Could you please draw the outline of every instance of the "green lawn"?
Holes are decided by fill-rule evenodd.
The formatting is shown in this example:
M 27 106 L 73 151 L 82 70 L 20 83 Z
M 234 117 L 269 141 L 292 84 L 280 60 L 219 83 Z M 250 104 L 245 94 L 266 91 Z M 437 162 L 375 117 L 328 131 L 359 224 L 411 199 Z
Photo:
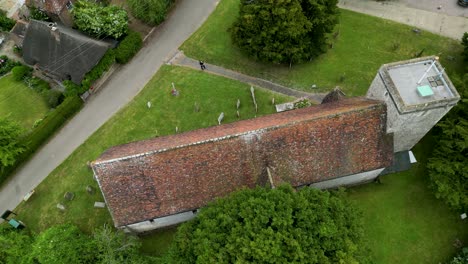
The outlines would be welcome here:
M 0 78 L 0 116 L 9 118 L 17 122 L 27 131 L 31 129 L 36 120 L 43 118 L 45 114 L 49 109 L 42 96 L 25 86 L 23 82 L 14 81 L 12 75 L 8 75 Z
M 437 200 L 428 188 L 428 180 L 425 166 L 428 155 L 431 153 L 434 143 L 429 135 L 422 142 L 418 144 L 414 150 L 415 155 L 418 161 L 411 170 L 382 177 L 382 184 L 369 184 L 349 189 L 350 199 L 364 212 L 365 231 L 375 263 L 406 263 L 410 264 L 437 263 L 448 260 L 457 251 L 453 244 L 455 240 L 468 241 L 468 223 L 462 221 L 457 213 L 449 210 L 441 201 Z
M 250 93 L 250 86 L 239 82 L 203 72 L 180 67 L 163 66 L 135 99 L 106 123 L 44 180 L 36 189 L 36 194 L 26 203 L 22 203 L 17 209 L 19 218 L 32 230 L 38 232 L 52 225 L 65 222 L 71 222 L 76 224 L 83 230 L 89 232 L 105 223 L 112 224 L 110 216 L 106 209 L 93 209 L 94 202 L 103 200 L 91 170 L 86 166 L 87 162 L 95 159 L 107 149 L 112 146 L 138 140 L 175 133 L 176 125 L 181 132 L 216 125 L 218 116 L 221 112 L 225 112 L 225 122 L 232 122 L 237 120 L 236 113 L 236 104 L 238 97 L 241 101 L 240 114 L 243 119 L 255 117 L 255 113 Z M 272 97 L 277 102 L 285 102 L 293 99 L 256 88 L 256 96 L 259 107 L 258 116 L 274 112 L 274 107 L 271 103 Z M 71 201 L 64 201 L 63 197 L 66 192 L 75 192 L 75 198 Z M 181 93 L 178 97 L 171 96 L 171 81 Z M 93 195 L 88 195 L 85 189 L 87 185 L 95 186 L 97 192 Z M 61 201 L 68 209 L 64 212 L 60 211 L 55 207 Z M 200 112 L 194 111 L 194 103 L 200 104 Z M 152 103 L 152 108 L 147 107 L 148 100 Z M 159 236 L 150 240 L 162 240 Z M 167 244 L 165 240 L 160 244 Z
M 311 92 L 328 90 L 339 85 L 349 96 L 364 95 L 381 64 L 409 59 L 424 49 L 423 56 L 430 55 L 440 55 L 442 64 L 446 67 L 448 74 L 461 71 L 462 65 L 460 54 L 462 47 L 458 42 L 444 37 L 425 32 L 419 35 L 412 32 L 411 27 L 389 21 L 345 10 L 341 10 L 340 24 L 336 27 L 339 34 L 336 40 L 332 38 L 333 48 L 312 62 L 289 67 L 255 62 L 243 55 L 239 49 L 232 44 L 228 30 L 236 18 L 239 8 L 239 0 L 223 0 L 201 28 L 184 43 L 181 48 L 187 56 L 204 61 L 283 84 L 295 88 Z M 312 84 L 316 84 L 319 89 L 311 89 Z M 454 60 L 449 61 L 452 56 Z

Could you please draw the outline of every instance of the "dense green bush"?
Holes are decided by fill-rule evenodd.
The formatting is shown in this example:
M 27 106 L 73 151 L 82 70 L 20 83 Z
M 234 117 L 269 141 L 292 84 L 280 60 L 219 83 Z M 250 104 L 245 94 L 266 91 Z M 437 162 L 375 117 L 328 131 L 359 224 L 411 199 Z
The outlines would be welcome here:
M 226 198 L 218 199 L 202 209 L 196 218 L 184 224 L 178 228 L 176 237 L 168 254 L 171 263 L 330 263 L 368 263 L 367 252 L 363 239 L 363 229 L 360 214 L 356 208 L 350 204 L 342 190 L 331 192 L 306 187 L 296 192 L 291 186 L 283 185 L 275 189 L 260 188 L 243 190 L 235 193 Z
M 30 14 L 29 18 L 31 19 L 43 21 L 49 22 L 52 21 L 48 15 L 44 12 L 34 7 L 30 7 L 29 10 L 30 10 Z
M 462 44 L 464 49 L 462 53 L 463 58 L 464 56 L 464 61 L 467 62 L 468 62 L 468 32 L 465 32 L 462 38 L 461 43 Z
M 166 17 L 168 11 L 174 0 L 127 0 L 127 3 L 130 9 L 131 14 L 135 17 L 143 21 L 148 24 L 153 25 L 157 25 L 164 21 Z
M 101 77 L 103 73 L 109 69 L 115 61 L 115 54 L 114 50 L 110 49 L 109 49 L 99 62 L 91 71 L 86 74 L 82 82 L 80 92 L 79 94 L 81 94 L 88 90 L 91 86 L 93 82 Z
M 66 80 L 61 83 L 64 85 L 65 89 L 64 95 L 67 97 L 80 95 L 81 94 L 85 92 L 87 90 L 82 91 L 82 86 L 78 85 L 73 82 L 69 80 Z
M 16 22 L 14 21 L 16 20 L 11 19 L 6 16 L 6 12 L 2 10 L 0 10 L 0 31 L 10 31 L 14 26 Z
M 50 108 L 55 108 L 59 105 L 60 105 L 64 98 L 64 96 L 61 91 L 50 89 L 48 90 L 43 90 L 41 94 Z
M 13 79 L 17 81 L 19 81 L 23 80 L 27 77 L 30 77 L 32 73 L 32 68 L 22 65 L 20 66 L 16 66 L 10 71 L 12 71 Z
M 447 263 L 450 264 L 468 264 L 468 246 L 467 248 L 463 248 L 461 252 L 449 262 Z
M 126 63 L 141 49 L 142 45 L 142 39 L 139 33 L 131 30 L 129 30 L 129 34 L 121 41 L 119 45 L 115 50 L 115 59 L 117 63 L 124 64 Z
M 67 98 L 55 109 L 50 111 L 36 127 L 28 134 L 20 140 L 25 144 L 26 150 L 18 156 L 14 165 L 7 167 L 2 171 L 0 171 L 0 184 L 4 182 L 11 173 L 22 163 L 31 157 L 41 145 L 71 117 L 81 109 L 83 102 L 79 96 L 72 96 Z
M 9 72 L 16 66 L 18 66 L 22 64 L 20 63 L 10 59 L 6 56 L 5 55 L 1 55 L 0 58 L 0 76 L 1 76 Z
M 302 0 L 292 0 L 288 1 L 276 0 L 269 1 L 240 1 L 240 10 L 238 18 L 231 28 L 231 34 L 233 43 L 250 56 L 258 60 L 276 63 L 287 63 L 291 65 L 293 63 L 306 62 L 326 51 L 327 47 L 327 34 L 332 32 L 338 21 L 338 13 L 337 0 L 318 1 Z
M 92 36 L 100 38 L 106 37 L 110 37 L 118 39 L 126 34 L 128 29 L 128 19 L 126 11 L 119 7 L 113 5 L 105 6 L 94 3 L 90 1 L 81 0 L 76 2 L 72 12 L 73 13 L 75 26 L 81 31 Z
M 96 263 L 95 250 L 96 245 L 92 239 L 75 226 L 70 224 L 61 224 L 63 225 L 54 226 L 39 234 L 32 246 L 32 250 L 31 254 L 36 263 L 46 264 L 63 263 Z

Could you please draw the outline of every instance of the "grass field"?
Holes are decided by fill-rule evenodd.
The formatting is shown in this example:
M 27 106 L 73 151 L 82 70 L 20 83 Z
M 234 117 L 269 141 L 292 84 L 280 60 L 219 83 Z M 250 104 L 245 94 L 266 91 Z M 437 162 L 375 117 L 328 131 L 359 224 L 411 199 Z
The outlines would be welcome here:
M 382 177 L 382 184 L 369 184 L 349 189 L 349 195 L 355 205 L 362 210 L 365 224 L 365 230 L 369 246 L 372 250 L 373 258 L 376 263 L 406 263 L 410 264 L 415 263 L 421 264 L 438 263 L 445 261 L 458 251 L 453 245 L 455 240 L 468 241 L 468 228 L 467 223 L 462 221 L 456 212 L 451 211 L 440 201 L 436 199 L 428 187 L 428 181 L 426 169 L 426 161 L 434 143 L 429 135 L 415 147 L 414 152 L 418 161 L 411 170 Z
M 221 112 L 225 113 L 225 122 L 232 122 L 237 120 L 235 107 L 238 97 L 241 101 L 240 114 L 245 119 L 254 117 L 255 113 L 250 94 L 250 86 L 236 81 L 198 71 L 180 67 L 164 66 L 153 78 L 135 99 L 106 123 L 44 180 L 36 189 L 36 193 L 27 203 L 23 203 L 17 208 L 18 216 L 32 230 L 38 232 L 52 225 L 67 222 L 74 223 L 84 230 L 89 232 L 105 223 L 113 225 L 107 209 L 93 209 L 94 202 L 103 200 L 91 170 L 87 167 L 86 163 L 95 159 L 107 149 L 112 146 L 138 140 L 175 133 L 176 125 L 181 132 L 216 125 L 218 116 Z M 277 102 L 285 102 L 293 99 L 262 90 L 256 89 L 256 96 L 259 107 L 258 116 L 274 112 L 274 108 L 271 104 L 272 97 Z M 175 86 L 181 92 L 178 97 L 170 96 L 171 82 L 175 82 Z M 66 201 L 62 198 L 66 192 L 75 192 L 75 198 L 71 201 Z M 95 195 L 89 195 L 85 189 L 87 185 L 95 186 L 96 190 Z M 61 201 L 68 209 L 64 212 L 60 211 L 55 207 Z M 194 111 L 194 103 L 200 104 L 200 112 Z M 147 108 L 147 102 L 151 102 L 151 108 Z
M 186 41 L 180 48 L 187 56 L 231 69 L 250 75 L 270 80 L 291 87 L 309 92 L 329 90 L 339 85 L 349 96 L 364 95 L 381 64 L 412 58 L 423 49 L 423 56 L 432 55 L 440 55 L 442 64 L 446 67 L 449 74 L 462 71 L 462 61 L 459 55 L 462 49 L 461 45 L 456 41 L 426 32 L 419 35 L 412 32 L 412 27 L 346 10 L 341 10 L 340 24 L 336 27 L 339 34 L 336 40 L 332 38 L 333 48 L 310 63 L 289 66 L 274 65 L 256 62 L 244 55 L 237 47 L 232 44 L 228 30 L 236 18 L 239 8 L 239 0 L 223 0 L 201 28 Z M 317 84 L 318 89 L 311 89 L 312 84 Z
M 21 82 L 15 81 L 11 74 L 0 78 L 0 116 L 6 117 L 19 123 L 24 128 L 26 132 L 31 129 L 36 120 L 43 118 L 45 114 L 49 109 L 42 96 L 30 89 Z

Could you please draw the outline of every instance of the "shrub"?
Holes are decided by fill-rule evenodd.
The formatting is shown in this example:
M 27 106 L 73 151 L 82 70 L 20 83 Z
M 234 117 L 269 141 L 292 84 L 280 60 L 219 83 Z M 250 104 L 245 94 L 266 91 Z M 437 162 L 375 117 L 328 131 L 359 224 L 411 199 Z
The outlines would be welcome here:
M 461 252 L 449 262 L 447 263 L 450 264 L 468 264 L 468 246 L 467 248 L 463 248 Z
M 83 102 L 79 96 L 69 96 L 57 108 L 49 112 L 37 125 L 30 133 L 24 136 L 21 140 L 25 145 L 25 151 L 18 156 L 14 165 L 4 168 L 0 173 L 0 184 L 4 182 L 11 173 L 21 164 L 29 159 L 44 142 L 68 120 L 72 116 L 81 109 Z
M 81 0 L 76 2 L 75 6 L 72 10 L 75 25 L 79 30 L 92 36 L 100 38 L 109 36 L 117 39 L 126 34 L 128 30 L 128 19 L 126 11 L 123 9 L 114 5 L 104 6 L 88 1 Z
M 79 94 L 81 94 L 88 90 L 91 86 L 93 82 L 101 77 L 104 72 L 108 70 L 115 61 L 115 54 L 114 50 L 110 49 L 109 49 L 99 62 L 91 71 L 86 74 L 82 82 L 81 87 L 79 91 Z
M 46 102 L 50 108 L 56 108 L 62 102 L 64 98 L 63 94 L 60 91 L 56 90 L 50 89 L 42 92 L 41 94 L 44 98 Z
M 130 9 L 131 14 L 135 17 L 151 25 L 157 25 L 164 21 L 166 17 L 167 12 L 172 4 L 174 0 L 127 0 L 127 3 Z
M 44 12 L 34 7 L 31 7 L 29 8 L 30 12 L 30 19 L 32 19 L 49 22 L 51 21 L 50 17 Z
M 14 80 L 19 81 L 23 80 L 25 78 L 30 76 L 32 72 L 32 69 L 29 67 L 22 65 L 20 66 L 15 66 L 12 70 L 11 69 Z
M 123 64 L 127 63 L 141 48 L 142 46 L 142 39 L 139 33 L 130 30 L 128 35 L 121 41 L 119 45 L 115 50 L 115 59 L 118 63 Z
M 30 88 L 39 93 L 41 93 L 50 89 L 50 87 L 49 83 L 44 80 L 41 79 L 34 76 L 23 79 L 25 83 L 29 88 Z
M 14 21 L 16 20 L 11 19 L 6 16 L 6 12 L 2 10 L 0 10 L 0 31 L 10 31 L 14 26 L 16 22 Z
M 0 55 L 0 76 L 1 76 L 9 72 L 16 66 L 22 65 L 20 63 L 10 59 L 6 56 L 2 55 L 1 57 Z
M 66 97 L 75 96 L 79 95 L 81 90 L 81 86 L 76 84 L 73 82 L 69 80 L 66 80 L 61 83 L 65 86 L 65 90 L 64 94 Z

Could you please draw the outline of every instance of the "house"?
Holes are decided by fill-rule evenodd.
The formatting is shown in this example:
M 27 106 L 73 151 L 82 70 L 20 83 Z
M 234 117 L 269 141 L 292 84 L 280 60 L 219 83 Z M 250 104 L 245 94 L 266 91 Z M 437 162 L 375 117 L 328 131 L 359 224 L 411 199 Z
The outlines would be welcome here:
M 22 46 L 23 50 L 23 58 L 25 62 L 39 68 L 47 75 L 60 81 L 66 80 L 70 80 L 77 84 L 80 84 L 85 74 L 91 70 L 100 60 L 104 55 L 111 45 L 109 43 L 91 38 L 77 31 L 60 24 L 31 20 L 27 27 Z
M 46 13 L 54 22 L 61 23 L 69 27 L 73 26 L 73 19 L 72 15 L 70 11 L 73 7 L 74 0 L 26 0 L 26 6 L 34 7 Z
M 143 232 L 180 223 L 194 217 L 199 209 L 218 197 L 223 197 L 239 189 L 260 186 L 274 187 L 286 182 L 295 187 L 311 186 L 319 188 L 329 188 L 372 181 L 383 174 L 408 168 L 404 162 L 412 156 L 407 151 L 421 139 L 430 128 L 461 99 L 435 56 L 383 65 L 371 86 L 366 98 L 345 98 L 341 91 L 335 90 L 325 97 L 321 105 L 278 113 L 253 119 L 173 135 L 135 142 L 110 148 L 91 164 L 92 168 L 116 227 L 129 232 Z

